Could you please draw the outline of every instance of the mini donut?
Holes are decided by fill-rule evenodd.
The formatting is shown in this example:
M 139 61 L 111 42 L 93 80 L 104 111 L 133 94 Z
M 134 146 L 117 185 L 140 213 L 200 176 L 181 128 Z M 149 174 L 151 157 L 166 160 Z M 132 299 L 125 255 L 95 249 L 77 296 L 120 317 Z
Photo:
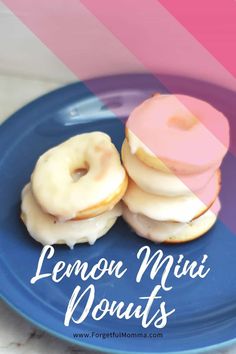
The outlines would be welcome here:
M 75 244 L 87 242 L 92 245 L 99 238 L 106 234 L 113 225 L 122 212 L 120 203 L 116 205 L 113 209 L 95 217 L 84 220 L 74 221 L 60 222 L 50 215 L 44 212 L 36 201 L 33 195 L 30 184 L 27 184 L 24 188 L 22 192 L 21 217 L 31 236 L 37 241 L 44 245 L 49 244 L 49 245 L 56 244 L 67 244 L 71 249 Z
M 201 174 L 197 175 L 185 176 L 183 183 L 180 178 L 174 174 L 166 173 L 159 171 L 150 167 L 145 164 L 140 160 L 135 155 L 131 153 L 129 145 L 125 138 L 122 148 L 121 154 L 123 163 L 129 175 L 139 187 L 148 193 L 168 197 L 173 197 L 191 194 L 200 190 L 208 183 L 213 176 L 215 172 L 214 170 L 205 172 Z M 194 188 L 188 188 L 189 185 L 194 186 Z
M 197 196 L 193 193 L 186 196 L 171 197 L 167 197 L 155 195 L 145 192 L 140 188 L 130 179 L 126 193 L 123 198 L 123 201 L 132 213 L 141 214 L 154 220 L 163 221 L 172 221 L 184 223 L 189 222 L 204 213 L 214 202 L 219 194 L 220 186 L 220 171 L 218 170 L 217 172 L 204 189 L 199 192 Z
M 153 220 L 141 214 L 136 214 L 131 212 L 125 204 L 123 207 L 123 217 L 126 221 L 136 233 L 139 236 L 145 238 L 157 243 L 163 242 L 168 243 L 179 243 L 188 242 L 200 237 L 210 230 L 215 223 L 217 219 L 217 215 L 209 209 L 199 217 L 188 223 L 183 223 L 167 221 L 159 221 Z M 214 208 L 215 207 L 219 212 L 220 208 L 220 203 L 218 199 L 216 199 Z
M 45 152 L 38 160 L 31 177 L 32 189 L 35 198 L 40 206 L 45 212 L 54 216 L 59 220 L 82 219 L 94 217 L 107 211 L 112 209 L 122 197 L 126 190 L 128 181 L 125 170 L 121 164 L 120 157 L 118 152 L 107 134 L 100 132 L 93 132 L 78 135 L 73 137 L 61 144 Z M 85 170 L 86 172 L 82 177 L 77 180 L 74 177 L 77 171 Z
M 198 174 L 211 169 L 216 170 L 220 165 L 229 147 L 229 125 L 225 116 L 208 103 L 193 97 L 182 95 L 173 95 L 169 94 L 163 95 L 156 94 L 142 103 L 132 111 L 126 124 L 126 137 L 129 143 L 132 153 L 135 155 L 148 166 L 166 173 L 172 172 L 178 174 Z

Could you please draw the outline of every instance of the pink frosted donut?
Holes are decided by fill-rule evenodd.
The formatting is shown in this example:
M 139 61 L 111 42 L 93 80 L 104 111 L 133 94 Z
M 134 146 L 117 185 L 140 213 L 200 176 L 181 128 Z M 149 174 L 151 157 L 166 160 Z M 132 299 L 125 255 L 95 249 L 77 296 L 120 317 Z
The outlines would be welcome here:
M 219 167 L 229 147 L 229 125 L 225 116 L 208 103 L 193 97 L 182 95 L 161 95 L 157 94 L 146 100 L 132 111 L 127 122 L 126 129 L 126 134 L 132 153 L 149 166 L 165 172 L 173 172 L 183 174 L 188 174 L 199 173 L 211 169 L 215 170 Z

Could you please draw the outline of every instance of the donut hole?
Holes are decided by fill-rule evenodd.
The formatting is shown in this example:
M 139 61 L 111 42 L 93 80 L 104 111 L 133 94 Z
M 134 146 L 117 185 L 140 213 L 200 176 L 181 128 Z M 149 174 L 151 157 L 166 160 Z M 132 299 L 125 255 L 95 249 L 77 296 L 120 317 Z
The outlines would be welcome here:
M 168 121 L 168 126 L 175 129 L 182 130 L 186 131 L 191 129 L 198 123 L 198 119 L 194 116 L 172 116 Z
M 71 172 L 71 175 L 73 182 L 77 182 L 81 177 L 85 176 L 88 172 L 88 168 L 84 167 L 86 168 L 78 168 Z

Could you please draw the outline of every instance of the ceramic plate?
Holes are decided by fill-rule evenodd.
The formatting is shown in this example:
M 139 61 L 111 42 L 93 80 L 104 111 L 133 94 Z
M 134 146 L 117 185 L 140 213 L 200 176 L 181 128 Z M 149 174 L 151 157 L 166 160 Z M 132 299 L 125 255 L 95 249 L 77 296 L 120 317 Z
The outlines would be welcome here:
M 35 163 L 40 154 L 49 148 L 76 134 L 98 130 L 103 131 L 110 135 L 119 150 L 125 135 L 123 121 L 127 117 L 132 108 L 145 98 L 157 91 L 166 92 L 163 87 L 154 77 L 143 75 L 124 75 L 91 80 L 89 86 L 94 86 L 102 101 L 97 98 L 81 83 L 76 83 L 47 94 L 26 106 L 17 112 L 0 127 L 0 253 L 1 291 L 3 299 L 23 316 L 50 333 L 75 344 L 79 344 L 87 348 L 111 352 L 140 353 L 167 353 L 184 352 L 199 353 L 201 348 L 220 348 L 233 342 L 236 335 L 236 283 L 235 279 L 236 259 L 236 236 L 220 218 L 213 229 L 205 236 L 191 243 L 180 245 L 156 245 L 136 236 L 121 218 L 107 235 L 97 241 L 93 247 L 86 244 L 78 245 L 72 250 L 64 246 L 55 247 L 55 255 L 50 259 L 46 259 L 43 264 L 42 273 L 51 273 L 54 265 L 59 261 L 72 264 L 77 260 L 87 262 L 90 270 L 102 257 L 108 261 L 122 261 L 127 271 L 120 279 L 107 273 L 97 280 L 89 278 L 83 282 L 79 276 L 74 275 L 57 283 L 46 277 L 33 284 L 29 281 L 35 274 L 42 247 L 30 237 L 20 219 L 20 194 L 23 186 L 28 182 Z M 167 325 L 163 328 L 155 328 L 152 322 L 146 329 L 142 325 L 141 318 L 119 319 L 115 316 L 107 315 L 99 320 L 93 320 L 92 311 L 103 298 L 107 299 L 102 306 L 110 306 L 113 301 L 124 302 L 125 308 L 132 302 L 135 309 L 140 304 L 144 310 L 147 300 L 139 297 L 149 297 L 154 287 L 160 284 L 164 268 L 151 280 L 150 275 L 151 265 L 145 272 L 140 282 L 135 281 L 142 259 L 137 259 L 137 253 L 144 245 L 153 254 L 160 249 L 164 255 L 173 257 L 173 267 L 178 263 L 179 255 L 183 255 L 185 260 L 201 262 L 203 255 L 207 255 L 206 268 L 211 267 L 208 275 L 204 278 L 185 276 L 178 279 L 175 275 L 172 266 L 165 285 L 173 287 L 168 291 L 161 289 L 158 294 L 162 298 L 154 299 L 149 314 L 149 321 L 157 313 L 161 302 L 165 302 L 166 311 L 175 310 L 167 319 Z M 166 76 L 165 79 L 171 80 L 177 91 L 203 98 L 215 104 L 231 118 L 235 113 L 236 93 L 215 85 L 186 78 Z M 92 284 L 95 290 L 95 297 L 84 321 L 78 324 L 71 320 L 69 326 L 63 325 L 68 303 L 76 286 L 80 286 L 82 291 Z M 235 192 L 235 159 L 229 153 L 222 166 L 222 187 L 221 198 L 224 210 L 236 210 L 232 196 Z M 75 308 L 74 319 L 79 319 L 87 303 L 88 292 Z M 116 115 L 106 108 L 107 105 Z

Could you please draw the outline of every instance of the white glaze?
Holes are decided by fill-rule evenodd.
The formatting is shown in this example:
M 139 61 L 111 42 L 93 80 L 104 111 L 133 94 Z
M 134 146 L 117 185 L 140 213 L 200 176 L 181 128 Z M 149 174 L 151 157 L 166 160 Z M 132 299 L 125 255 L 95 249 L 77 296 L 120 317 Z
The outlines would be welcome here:
M 132 154 L 134 154 L 140 149 L 144 150 L 147 154 L 153 157 L 156 157 L 156 155 L 149 149 L 147 145 L 142 142 L 138 137 L 138 136 L 133 133 L 130 129 L 126 128 L 127 130 L 127 135 L 129 143 L 130 150 Z
M 219 189 L 219 182 L 218 174 L 215 175 L 205 188 L 198 195 L 192 194 L 175 197 L 167 197 L 148 193 L 144 191 L 139 187 L 130 179 L 126 193 L 123 198 L 130 211 L 134 213 L 142 214 L 152 219 L 160 221 L 167 221 L 188 222 L 201 214 L 213 203 L 217 196 Z
M 124 204 L 123 207 L 123 216 L 125 220 L 134 230 L 139 236 L 146 238 L 154 242 L 160 243 L 165 241 L 172 242 L 184 242 L 189 241 L 205 233 L 213 226 L 218 216 L 209 209 L 198 218 L 188 223 L 184 223 L 163 221 L 157 221 L 149 218 L 141 214 L 132 213 Z M 219 201 L 217 198 L 216 203 L 220 206 Z
M 122 213 L 120 204 L 117 204 L 113 209 L 93 218 L 77 221 L 59 222 L 52 216 L 44 212 L 40 207 L 34 198 L 30 184 L 27 184 L 22 191 L 22 201 L 21 208 L 24 222 L 31 236 L 37 241 L 44 245 L 48 244 L 50 245 L 60 243 L 64 243 L 72 248 L 77 243 L 89 242 L 92 245 L 99 238 L 106 234 L 113 225 L 118 217 Z
M 161 172 L 146 165 L 138 159 L 135 155 L 131 153 L 129 145 L 126 139 L 122 147 L 122 157 L 123 163 L 129 175 L 135 182 L 140 188 L 149 193 L 159 195 L 172 197 L 190 194 L 203 188 L 209 181 L 209 173 L 205 174 L 197 175 L 190 175 L 191 181 L 188 183 L 183 183 L 181 179 L 174 174 Z M 195 188 L 192 192 L 186 185 L 194 185 Z M 185 181 L 188 181 L 188 177 L 185 176 Z M 210 176 L 211 178 L 214 174 L 214 170 Z
M 75 218 L 79 212 L 98 204 L 110 197 L 119 189 L 123 182 L 125 177 L 125 171 L 121 164 L 119 154 L 108 135 L 101 132 L 93 132 L 79 135 L 73 137 L 61 144 L 49 150 L 40 157 L 37 162 L 31 178 L 33 194 L 43 210 L 61 220 L 67 220 Z M 76 182 L 73 176 L 73 172 L 81 168 L 87 168 L 88 172 Z

